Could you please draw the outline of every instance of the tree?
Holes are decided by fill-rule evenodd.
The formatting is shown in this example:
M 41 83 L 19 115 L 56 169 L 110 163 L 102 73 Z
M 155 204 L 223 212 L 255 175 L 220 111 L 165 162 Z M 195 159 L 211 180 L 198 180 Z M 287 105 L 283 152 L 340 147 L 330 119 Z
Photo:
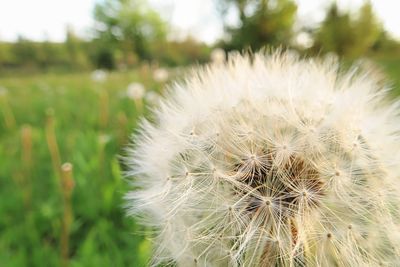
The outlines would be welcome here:
M 296 15 L 297 7 L 295 3 L 291 0 L 220 0 L 219 2 L 222 10 L 222 14 L 226 13 L 230 10 L 236 10 L 239 17 L 239 26 L 233 26 L 225 25 L 226 31 L 228 38 L 225 45 L 228 50 L 232 49 L 236 49 L 240 50 L 249 47 L 255 50 L 267 45 L 271 45 L 275 46 L 282 45 L 289 45 L 293 33 L 292 30 Z
M 36 65 L 36 62 L 38 62 L 38 53 L 39 55 L 38 50 L 34 43 L 30 41 L 22 36 L 18 36 L 17 42 L 12 46 L 12 51 L 11 51 L 14 56 L 14 60 L 15 65 L 19 66 L 23 65 L 30 68 Z
M 377 41 L 382 32 L 382 27 L 373 12 L 373 9 L 371 4 L 368 0 L 353 17 L 349 12 L 340 12 L 335 2 L 333 3 L 329 9 L 326 17 L 319 28 L 314 35 L 315 42 L 314 46 L 314 50 L 335 52 L 338 55 L 352 58 L 361 56 L 369 50 Z
M 69 58 L 69 64 L 71 67 L 78 68 L 87 68 L 88 66 L 88 62 L 86 54 L 85 56 L 84 46 L 83 48 L 84 43 L 74 32 L 72 28 L 73 27 L 68 26 L 66 29 L 66 35 L 65 44 L 64 42 L 66 52 Z
M 132 56 L 147 60 L 152 59 L 151 52 L 152 43 L 164 42 L 166 38 L 166 25 L 159 15 L 149 7 L 145 0 L 107 0 L 96 5 L 94 14 L 96 22 L 95 31 L 96 42 L 98 43 L 98 57 L 103 61 L 111 61 L 106 63 L 111 66 L 115 60 L 120 61 L 125 64 L 132 64 L 128 61 Z

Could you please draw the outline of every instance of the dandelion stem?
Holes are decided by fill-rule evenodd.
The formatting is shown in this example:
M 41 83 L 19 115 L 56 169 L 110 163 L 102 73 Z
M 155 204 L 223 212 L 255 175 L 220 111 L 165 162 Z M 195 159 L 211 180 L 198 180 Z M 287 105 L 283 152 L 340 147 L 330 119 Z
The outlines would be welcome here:
M 57 142 L 55 131 L 55 126 L 54 113 L 53 109 L 49 109 L 48 111 L 47 109 L 47 113 L 46 130 L 45 128 L 46 134 L 46 138 L 50 153 L 54 172 L 55 172 L 57 178 L 57 182 L 59 185 L 59 181 L 61 178 L 61 169 L 60 171 L 61 163 L 61 159 Z
M 62 227 L 60 241 L 61 254 L 62 266 L 67 267 L 69 264 L 69 243 L 70 231 L 73 219 L 73 212 L 71 200 L 74 185 L 74 181 L 72 172 L 73 166 L 69 163 L 64 163 L 61 168 L 62 188 L 63 206 L 63 210 Z
M 31 201 L 32 190 L 31 187 L 31 180 L 32 158 L 32 129 L 30 125 L 25 125 L 22 127 L 21 134 L 22 151 L 23 175 L 23 182 L 22 180 L 24 195 L 24 199 L 25 207 L 29 208 Z
M 109 97 L 107 91 L 103 90 L 100 93 L 100 97 L 99 102 L 100 100 L 99 107 L 100 121 L 99 121 L 101 130 L 102 129 L 104 129 L 107 127 L 109 119 Z
M 8 129 L 12 129 L 15 127 L 16 123 L 15 117 L 11 108 L 8 102 L 6 97 L 2 97 L 2 101 L 1 105 L 3 114 L 4 116 L 5 124 Z
M 128 121 L 128 119 L 126 115 L 123 111 L 121 111 L 117 114 L 118 130 L 118 143 L 119 145 L 123 145 L 126 141 L 127 140 L 126 129 Z

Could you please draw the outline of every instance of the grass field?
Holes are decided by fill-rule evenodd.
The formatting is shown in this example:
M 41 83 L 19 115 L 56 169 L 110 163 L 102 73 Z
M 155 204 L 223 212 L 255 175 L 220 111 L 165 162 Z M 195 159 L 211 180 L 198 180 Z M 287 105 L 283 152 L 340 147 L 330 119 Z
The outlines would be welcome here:
M 162 93 L 163 84 L 154 80 L 150 68 L 142 68 L 135 71 L 112 73 L 103 81 L 93 81 L 90 73 L 70 74 L 49 74 L 0 78 L 0 93 L 0 266 L 144 266 L 149 258 L 150 242 L 142 235 L 143 229 L 124 214 L 122 197 L 128 189 L 128 184 L 121 176 L 121 166 L 116 155 L 124 153 L 122 149 L 128 140 L 128 134 L 133 132 L 140 116 L 148 113 L 150 104 L 145 100 L 134 100 L 126 96 L 126 89 L 129 83 L 140 81 L 149 90 Z M 394 95 L 400 94 L 400 62 L 393 60 L 382 60 L 383 68 L 388 74 L 394 85 Z M 65 162 L 69 162 L 73 165 L 72 175 L 66 164 L 62 170 L 58 167 Z
M 127 143 L 128 134 L 133 132 L 139 115 L 147 112 L 147 106 L 126 96 L 126 88 L 132 81 L 141 81 L 150 90 L 158 91 L 162 85 L 153 81 L 151 73 L 148 69 L 133 72 L 111 73 L 104 82 L 93 82 L 91 73 L 4 78 L 0 80 L 2 86 L 0 128 L 0 266 L 59 266 L 63 261 L 61 251 L 66 249 L 65 236 L 69 236 L 67 240 L 69 249 L 67 253 L 70 266 L 143 266 L 148 259 L 149 243 L 136 233 L 143 230 L 124 214 L 122 197 L 128 186 L 121 176 L 117 155 L 122 153 L 121 148 Z M 74 186 L 71 199 L 64 198 L 67 188 L 62 187 L 62 182 L 72 182 L 64 179 L 57 166 L 65 162 L 72 162 Z M 73 219 L 69 220 L 70 214 L 67 201 L 71 203 Z

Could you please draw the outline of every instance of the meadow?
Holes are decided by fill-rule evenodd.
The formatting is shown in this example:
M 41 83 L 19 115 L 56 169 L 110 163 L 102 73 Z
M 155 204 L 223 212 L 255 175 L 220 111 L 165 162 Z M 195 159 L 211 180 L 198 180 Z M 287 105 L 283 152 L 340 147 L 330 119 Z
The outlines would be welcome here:
M 148 259 L 149 243 L 137 232 L 144 232 L 132 219 L 125 217 L 122 198 L 128 187 L 128 183 L 121 177 L 121 165 L 117 157 L 124 154 L 122 149 L 128 142 L 128 137 L 134 130 L 140 115 L 147 113 L 150 101 L 133 99 L 127 92 L 128 85 L 135 81 L 140 81 L 149 90 L 157 94 L 163 84 L 153 80 L 150 68 L 143 68 L 139 70 L 105 74 L 101 73 L 65 74 L 60 75 L 52 74 L 14 77 L 1 79 L 0 165 L 0 266 L 57 266 L 61 263 L 66 266 L 143 266 Z M 72 163 L 72 175 L 66 170 L 60 170 L 59 166 L 67 162 Z
M 141 116 L 147 116 L 157 100 L 155 94 L 162 94 L 166 81 L 154 79 L 154 67 L 144 66 L 134 70 L 106 73 L 101 72 L 24 75 L 9 76 L 0 78 L 0 266 L 145 266 L 150 256 L 151 244 L 145 236 L 146 230 L 125 214 L 123 196 L 129 188 L 129 182 L 120 174 L 124 167 L 119 158 L 136 127 Z M 382 70 L 388 74 L 393 86 L 393 96 L 400 94 L 400 60 L 379 60 Z M 126 89 L 135 82 L 140 82 L 147 89 L 143 97 Z M 174 74 L 179 78 L 183 74 Z

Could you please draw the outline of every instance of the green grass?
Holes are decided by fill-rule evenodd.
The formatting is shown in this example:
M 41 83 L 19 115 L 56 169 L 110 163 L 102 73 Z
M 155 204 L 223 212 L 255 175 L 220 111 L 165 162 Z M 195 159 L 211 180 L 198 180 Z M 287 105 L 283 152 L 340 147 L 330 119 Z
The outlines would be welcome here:
M 147 112 L 147 108 L 137 109 L 134 101 L 124 96 L 127 85 L 134 81 L 142 81 L 149 90 L 159 90 L 161 85 L 153 82 L 149 71 L 143 70 L 134 72 L 112 73 L 106 81 L 102 83 L 91 81 L 90 73 L 4 78 L 0 80 L 0 85 L 8 89 L 8 94 L 0 99 L 0 266 L 59 266 L 61 262 L 60 257 L 60 237 L 62 230 L 63 206 L 60 180 L 52 166 L 52 159 L 46 139 L 46 125 L 50 108 L 54 114 L 55 132 L 62 162 L 72 162 L 75 185 L 72 196 L 73 218 L 70 234 L 70 266 L 144 266 L 149 256 L 149 243 L 139 233 L 145 230 L 134 223 L 134 219 L 125 217 L 122 197 L 128 189 L 128 184 L 121 176 L 121 167 L 116 156 L 122 153 L 121 149 L 128 141 L 128 135 L 134 130 L 140 115 Z M 32 159 L 23 161 L 24 153 L 29 155 L 29 144 L 23 148 L 22 131 L 28 124 L 31 128 L 31 148 Z M 5 117 L 9 118 L 8 126 Z
M 72 196 L 73 220 L 69 237 L 69 266 L 145 266 L 150 254 L 150 244 L 141 233 L 145 230 L 135 223 L 134 219 L 125 217 L 122 198 L 129 188 L 128 184 L 121 176 L 121 167 L 116 156 L 123 153 L 122 149 L 128 141 L 128 134 L 133 132 L 141 115 L 148 113 L 148 105 L 138 109 L 133 100 L 124 97 L 124 93 L 129 83 L 136 81 L 143 82 L 148 90 L 159 91 L 162 86 L 151 79 L 151 72 L 144 68 L 140 70 L 120 73 L 111 73 L 106 81 L 101 83 L 92 81 L 89 73 L 71 74 L 51 74 L 32 76 L 19 76 L 0 79 L 0 85 L 8 89 L 8 95 L 0 97 L 0 266 L 61 266 L 60 244 L 63 216 L 63 201 L 60 180 L 52 165 L 52 159 L 46 137 L 46 127 L 50 118 L 55 120 L 55 132 L 62 162 L 71 162 L 73 166 L 73 174 L 75 185 Z M 400 60 L 378 60 L 394 85 L 393 93 L 397 96 L 400 92 Z M 28 141 L 22 138 L 22 129 L 29 129 L 30 126 L 32 130 Z M 29 160 L 29 139 L 32 143 L 31 154 L 33 159 Z M 49 108 L 55 117 L 49 117 Z

